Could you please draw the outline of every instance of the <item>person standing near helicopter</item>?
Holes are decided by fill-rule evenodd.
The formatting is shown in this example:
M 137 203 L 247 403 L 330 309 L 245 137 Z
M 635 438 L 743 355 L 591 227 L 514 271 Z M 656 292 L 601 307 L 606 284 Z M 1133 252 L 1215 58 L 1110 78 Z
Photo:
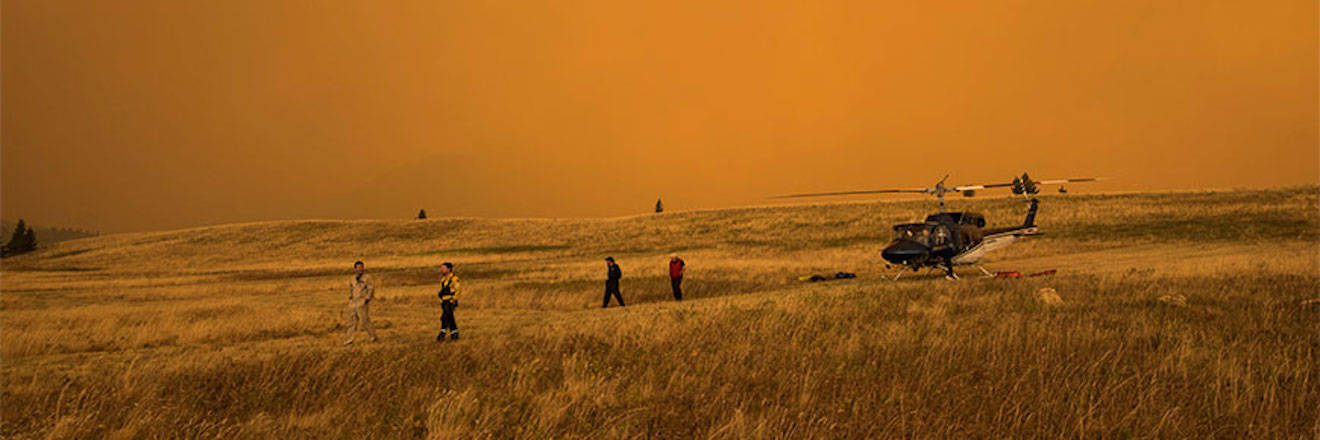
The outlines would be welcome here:
M 685 262 L 676 254 L 671 254 L 669 262 L 669 275 L 671 279 L 671 287 L 673 296 L 676 301 L 682 301 L 682 290 L 681 285 L 685 271 Z
M 365 265 L 363 261 L 355 261 L 354 266 L 355 275 L 349 285 L 350 289 L 347 330 L 347 339 L 342 345 L 353 345 L 355 332 L 360 329 L 366 331 L 373 343 L 380 342 L 369 317 L 369 305 L 374 296 L 376 284 L 373 277 L 365 272 Z
M 441 300 L 442 313 L 441 320 L 442 328 L 436 338 L 437 342 L 444 342 L 447 336 L 449 340 L 459 340 L 459 333 L 454 314 L 458 305 L 459 283 L 458 277 L 453 272 L 453 264 L 445 261 L 441 266 L 440 290 L 437 295 Z
M 615 298 L 621 307 L 625 306 L 620 290 L 620 281 L 622 277 L 621 269 L 615 261 L 613 257 L 606 257 L 605 260 L 607 264 L 607 279 L 605 285 L 604 299 L 602 308 L 607 308 L 612 295 Z

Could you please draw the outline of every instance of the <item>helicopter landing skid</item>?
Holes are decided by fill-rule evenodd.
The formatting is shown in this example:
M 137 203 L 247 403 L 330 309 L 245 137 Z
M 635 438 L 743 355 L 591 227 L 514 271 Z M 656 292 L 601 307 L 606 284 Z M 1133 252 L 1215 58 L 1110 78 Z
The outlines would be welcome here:
M 883 279 L 894 281 L 898 281 L 902 276 L 905 271 L 909 269 L 907 266 L 900 266 L 893 276 L 882 276 Z M 986 278 L 993 278 L 995 275 L 980 265 L 974 266 L 983 273 Z M 926 274 L 928 276 L 937 271 L 943 269 L 939 267 L 931 267 L 927 269 Z M 952 280 L 956 280 L 961 278 L 955 272 L 952 276 L 946 274 L 945 278 Z

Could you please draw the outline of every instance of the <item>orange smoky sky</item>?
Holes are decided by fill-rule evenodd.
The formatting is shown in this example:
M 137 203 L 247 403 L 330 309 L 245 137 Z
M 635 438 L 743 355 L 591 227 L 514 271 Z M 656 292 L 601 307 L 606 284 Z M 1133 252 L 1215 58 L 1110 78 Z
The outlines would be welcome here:
M 43 224 L 130 231 L 256 220 L 307 218 L 407 218 L 424 207 L 431 216 L 566 217 L 623 215 L 649 211 L 657 197 L 677 210 L 767 203 L 764 197 L 787 192 L 926 186 L 950 172 L 952 184 L 1004 181 L 1026 170 L 1039 178 L 1101 175 L 1112 179 L 1080 190 L 1216 188 L 1314 184 L 1320 179 L 1318 135 L 1317 1 L 1252 1 L 656 1 L 117 1 L 5 0 L 2 9 L 3 217 Z

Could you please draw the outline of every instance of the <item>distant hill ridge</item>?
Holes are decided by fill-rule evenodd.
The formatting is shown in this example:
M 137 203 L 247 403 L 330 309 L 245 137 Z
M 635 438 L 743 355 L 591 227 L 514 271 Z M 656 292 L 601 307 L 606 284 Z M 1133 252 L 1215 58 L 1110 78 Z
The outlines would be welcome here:
M 457 257 L 466 263 L 515 259 L 563 259 L 588 261 L 607 255 L 626 258 L 639 255 L 716 250 L 788 257 L 794 252 L 854 248 L 877 249 L 892 238 L 892 225 L 919 220 L 937 208 L 932 200 L 916 199 L 748 207 L 589 219 L 504 219 L 458 218 L 349 220 L 300 220 L 239 223 L 177 230 L 107 234 L 61 243 L 49 242 L 38 228 L 40 250 L 11 260 L 10 267 L 61 268 L 161 267 L 217 270 L 221 267 L 312 265 L 318 267 L 342 260 L 391 260 L 391 266 L 417 266 L 435 259 Z M 1320 211 L 1315 211 L 1320 186 L 1254 190 L 1101 194 L 1043 195 L 1038 222 L 1047 233 L 1039 242 L 1104 243 L 1237 243 L 1256 240 L 1320 241 Z M 981 212 L 992 226 L 1020 223 L 1025 208 L 1021 200 L 1009 198 L 959 198 L 949 209 Z

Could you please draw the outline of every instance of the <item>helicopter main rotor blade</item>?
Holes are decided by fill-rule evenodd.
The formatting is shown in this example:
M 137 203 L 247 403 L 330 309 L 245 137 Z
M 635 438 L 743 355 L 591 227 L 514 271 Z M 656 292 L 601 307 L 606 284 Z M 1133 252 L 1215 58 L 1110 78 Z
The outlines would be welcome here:
M 879 190 L 870 190 L 812 193 L 796 194 L 772 196 L 771 199 L 796 198 L 829 196 L 852 195 L 877 194 L 888 193 L 926 193 L 930 191 L 926 189 L 883 189 Z
M 1073 178 L 1069 179 L 1064 179 L 1046 180 L 1034 182 L 1037 184 L 1058 184 L 1078 182 L 1091 182 L 1096 181 L 1102 178 Z
M 865 190 L 781 195 L 769 197 L 771 199 L 798 198 L 832 196 L 876 194 L 895 193 L 914 193 L 929 194 L 943 197 L 944 193 L 971 191 L 983 189 L 1012 187 L 1013 183 L 1001 183 L 947 187 L 942 187 L 943 179 L 933 188 L 895 189 Z M 1104 178 L 1091 178 L 1052 179 L 1054 180 L 1031 181 L 1039 185 L 1044 184 L 1048 185 L 1069 183 L 1098 181 Z
M 1033 181 L 1032 183 L 1039 185 L 1043 184 L 1048 185 L 1069 183 L 1082 182 L 1091 182 L 1101 180 L 1101 178 L 1072 178 L 1068 179 L 1060 179 Z M 1008 187 L 1012 187 L 1012 183 L 995 183 L 997 184 L 969 185 L 959 186 L 950 188 L 951 191 L 961 191 Z
M 1010 183 L 1003 183 L 1001 184 L 968 185 L 952 187 L 951 186 L 950 191 L 955 192 L 971 190 L 976 190 L 992 188 L 1008 187 L 1013 185 Z

